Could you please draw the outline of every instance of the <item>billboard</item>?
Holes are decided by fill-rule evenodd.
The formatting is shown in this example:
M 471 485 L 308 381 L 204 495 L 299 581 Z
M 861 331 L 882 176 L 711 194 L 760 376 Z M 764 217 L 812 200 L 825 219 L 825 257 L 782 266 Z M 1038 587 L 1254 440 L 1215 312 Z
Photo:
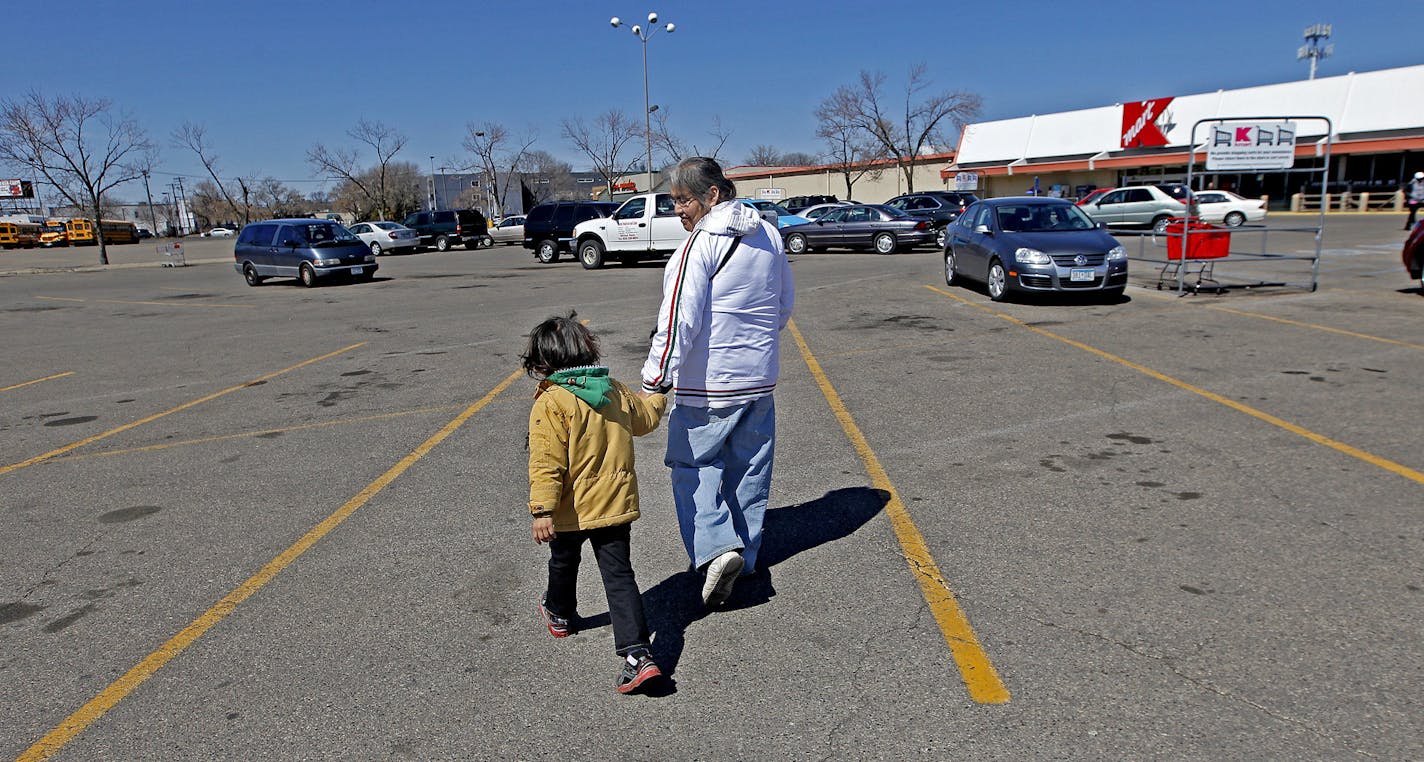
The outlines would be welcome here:
M 1207 169 L 1215 171 L 1270 170 L 1291 169 L 1294 163 L 1297 131 L 1294 121 L 1252 123 L 1226 123 L 1212 125 L 1207 145 Z
M 18 179 L 0 179 L 0 198 L 15 199 L 23 198 L 28 199 L 34 198 L 33 184 L 29 181 L 25 181 Z

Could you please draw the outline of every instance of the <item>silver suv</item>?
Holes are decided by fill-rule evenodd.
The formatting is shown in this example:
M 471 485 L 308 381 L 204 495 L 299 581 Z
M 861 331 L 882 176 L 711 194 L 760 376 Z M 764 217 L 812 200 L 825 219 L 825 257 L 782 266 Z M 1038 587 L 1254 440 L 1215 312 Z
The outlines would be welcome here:
M 1115 227 L 1151 227 L 1155 233 L 1165 232 L 1165 227 L 1170 218 L 1187 216 L 1192 194 L 1185 185 L 1170 184 L 1122 187 L 1104 194 L 1094 201 L 1081 207 L 1094 221 Z

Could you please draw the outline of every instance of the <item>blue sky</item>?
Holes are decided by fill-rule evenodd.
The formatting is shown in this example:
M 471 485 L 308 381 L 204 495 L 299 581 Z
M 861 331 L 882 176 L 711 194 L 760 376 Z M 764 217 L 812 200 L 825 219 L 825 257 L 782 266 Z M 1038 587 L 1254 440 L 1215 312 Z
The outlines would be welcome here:
M 936 88 L 973 91 L 983 97 L 982 119 L 997 119 L 1305 78 L 1308 64 L 1295 60 L 1305 26 L 1333 23 L 1335 55 L 1321 62 L 1318 77 L 1424 63 L 1424 3 L 1228 0 L 1174 3 L 1122 2 L 763 2 L 480 2 L 316 2 L 309 0 L 70 2 L 57 4 L 15 0 L 3 17 L 24 62 L 7 67 L 0 97 L 14 97 L 33 87 L 47 94 L 105 95 L 141 122 L 162 149 L 159 185 L 176 175 L 197 179 L 203 170 L 192 155 L 170 145 L 169 135 L 186 119 L 206 126 L 225 175 L 270 175 L 307 191 L 321 184 L 304 159 L 312 144 L 353 145 L 345 134 L 360 118 L 383 121 L 410 137 L 399 158 L 427 166 L 461 164 L 467 123 L 497 121 L 516 133 L 537 130 L 538 146 L 584 170 L 588 164 L 560 136 L 561 119 L 618 108 L 637 119 L 642 109 L 641 45 L 628 30 L 609 27 L 610 15 L 641 22 L 652 9 L 678 30 L 655 35 L 648 43 L 651 101 L 667 111 L 673 131 L 704 148 L 714 117 L 733 133 L 721 156 L 736 165 L 759 143 L 785 151 L 818 152 L 813 111 L 837 86 L 854 81 L 861 69 L 883 71 L 893 86 L 914 63 L 926 62 Z M 120 195 L 141 199 L 142 187 Z

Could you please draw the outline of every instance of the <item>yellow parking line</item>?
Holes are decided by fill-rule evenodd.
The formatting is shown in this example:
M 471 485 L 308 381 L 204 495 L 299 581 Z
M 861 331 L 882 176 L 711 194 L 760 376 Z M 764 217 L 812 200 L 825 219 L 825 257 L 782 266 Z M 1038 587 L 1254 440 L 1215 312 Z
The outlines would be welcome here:
M 132 422 L 86 438 L 21 462 L 0 467 L 0 476 L 47 460 L 108 437 L 228 394 L 349 351 L 363 346 L 368 342 L 361 342 L 302 362 L 260 377 Z
M 1289 325 L 1375 341 L 1424 351 L 1424 345 L 1415 344 L 1403 341 L 1320 325 L 1271 316 L 1222 306 L 1197 303 L 1195 307 L 1262 319 Z M 1164 300 L 1176 301 L 1175 297 L 1169 297 L 1148 292 L 1147 295 Z
M 469 419 L 523 374 L 523 369 L 514 372 L 479 400 L 468 407 L 428 439 L 234 589 L 196 619 L 68 717 L 19 756 L 17 762 L 47 759 L 96 721 L 165 665 L 228 616 L 242 603 L 256 593 L 319 541 L 458 429 Z
M 53 463 L 156 451 L 180 447 L 244 438 L 251 438 L 304 430 L 390 419 L 412 415 L 460 409 L 458 405 L 453 405 L 409 410 L 351 418 L 279 428 L 169 442 L 139 447 L 65 456 L 52 459 L 48 462 Z
M 74 371 L 69 371 L 21 383 L 6 387 L 0 388 L 0 392 L 8 391 L 50 380 L 56 379 L 68 376 L 73 375 Z
M 260 305 L 238 304 L 219 304 L 181 301 L 165 302 L 105 299 L 89 299 L 43 296 L 36 296 L 33 298 L 42 300 L 79 302 L 84 303 L 89 302 L 119 304 L 125 304 L 159 306 L 202 307 L 217 308 L 242 308 L 249 309 L 258 307 Z
M 1026 323 L 1011 316 L 986 307 L 931 285 L 925 285 L 927 289 L 948 297 L 1044 336 L 1083 350 L 1228 407 L 1347 455 L 1424 485 L 1424 473 L 1314 432 L 1238 402 L 1158 372 L 1146 367 L 1096 348 Z
M 870 445 L 845 407 L 793 320 L 787 326 L 812 374 L 841 426 L 863 462 L 873 487 L 890 495 L 885 509 L 910 568 L 952 654 L 971 697 L 978 703 L 1007 703 L 1011 697 L 991 663 L 933 558 L 924 539 Z

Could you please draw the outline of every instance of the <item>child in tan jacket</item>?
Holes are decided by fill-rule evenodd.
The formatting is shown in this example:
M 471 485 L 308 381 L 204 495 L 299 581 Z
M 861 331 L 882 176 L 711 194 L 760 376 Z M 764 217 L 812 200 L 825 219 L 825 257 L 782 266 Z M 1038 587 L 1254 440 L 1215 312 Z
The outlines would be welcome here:
M 615 690 L 627 694 L 661 673 L 649 651 L 650 639 L 641 595 L 630 560 L 631 523 L 640 516 L 632 439 L 656 430 L 666 406 L 666 396 L 657 394 L 642 398 L 608 375 L 608 369 L 600 364 L 598 338 L 571 315 L 549 318 L 532 329 L 522 361 L 526 373 L 540 380 L 529 420 L 529 474 L 533 540 L 551 545 L 547 593 L 538 609 L 553 637 L 567 637 L 576 618 L 576 582 L 582 544 L 590 542 L 601 573 L 614 632 L 615 650 L 624 660 Z

